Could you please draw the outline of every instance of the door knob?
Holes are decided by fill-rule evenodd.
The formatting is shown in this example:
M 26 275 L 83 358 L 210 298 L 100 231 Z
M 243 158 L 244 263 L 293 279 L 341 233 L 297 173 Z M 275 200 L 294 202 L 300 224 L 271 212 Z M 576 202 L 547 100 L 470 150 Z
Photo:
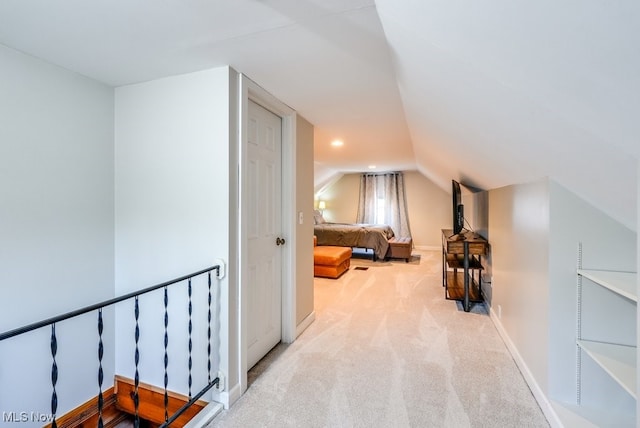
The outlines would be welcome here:
M 277 237 L 276 242 L 276 244 L 277 246 L 284 245 L 286 241 L 285 240 L 284 238 Z

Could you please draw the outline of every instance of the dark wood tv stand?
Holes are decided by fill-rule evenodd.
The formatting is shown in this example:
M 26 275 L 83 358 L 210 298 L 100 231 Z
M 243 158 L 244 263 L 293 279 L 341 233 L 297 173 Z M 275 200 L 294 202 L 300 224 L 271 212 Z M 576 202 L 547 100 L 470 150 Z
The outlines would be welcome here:
M 482 237 L 472 232 L 466 232 L 454 236 L 452 229 L 442 229 L 443 279 L 443 285 L 446 299 L 462 301 L 465 312 L 470 312 L 471 302 L 483 302 L 481 285 L 482 257 L 487 253 L 488 241 Z

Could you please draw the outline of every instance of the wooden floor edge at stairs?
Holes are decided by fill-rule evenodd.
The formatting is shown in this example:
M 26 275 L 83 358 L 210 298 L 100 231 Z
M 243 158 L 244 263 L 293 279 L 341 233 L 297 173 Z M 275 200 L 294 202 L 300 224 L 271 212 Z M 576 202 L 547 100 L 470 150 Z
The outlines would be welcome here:
M 134 380 L 117 375 L 115 375 L 114 386 L 103 391 L 103 423 L 105 428 L 115 428 L 124 422 L 133 420 L 134 411 L 133 392 L 135 388 Z M 139 405 L 138 413 L 140 418 L 146 422 L 145 426 L 152 427 L 161 425 L 164 421 L 164 389 L 140 382 L 138 386 Z M 99 417 L 98 406 L 98 397 L 96 396 L 65 414 L 56 418 L 56 423 L 59 428 L 93 428 L 97 426 Z M 207 401 L 199 400 L 173 423 L 172 427 L 181 428 L 207 405 Z M 168 392 L 169 401 L 168 409 L 169 417 L 190 400 L 187 396 L 172 392 Z M 47 424 L 45 428 L 50 428 L 52 424 Z
M 138 413 L 141 418 L 154 424 L 160 425 L 165 422 L 164 413 L 164 389 L 144 383 L 140 383 L 138 387 L 139 403 Z M 117 408 L 132 415 L 134 414 L 133 392 L 135 387 L 132 379 L 116 375 L 115 378 L 115 393 L 117 397 Z M 187 423 L 208 404 L 206 401 L 199 400 L 183 413 L 171 426 L 179 428 L 183 427 Z M 189 401 L 188 397 L 184 395 L 169 391 L 168 394 L 169 401 L 168 406 L 168 411 L 169 417 Z
M 57 426 L 61 428 L 77 428 L 94 427 L 98 426 L 99 413 L 98 410 L 98 397 L 96 396 L 64 415 L 56 419 Z M 131 416 L 117 408 L 117 399 L 114 387 L 111 387 L 103 392 L 103 411 L 102 413 L 104 428 L 114 428 L 123 422 L 131 418 Z M 48 423 L 47 428 L 52 426 Z

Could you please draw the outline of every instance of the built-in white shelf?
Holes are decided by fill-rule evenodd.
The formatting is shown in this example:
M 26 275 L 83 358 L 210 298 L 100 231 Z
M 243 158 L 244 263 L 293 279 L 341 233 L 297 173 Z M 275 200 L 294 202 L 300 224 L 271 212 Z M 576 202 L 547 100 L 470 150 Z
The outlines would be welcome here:
M 600 366 L 633 397 L 636 398 L 636 387 L 637 383 L 636 372 L 637 351 L 636 347 L 583 340 L 578 340 L 577 344 Z
M 628 272 L 610 271 L 596 270 L 578 269 L 577 273 L 582 276 L 589 279 L 598 284 L 637 303 L 637 274 L 634 272 Z
M 610 340 L 601 341 L 584 340 L 582 328 L 584 319 L 590 327 L 596 324 L 605 332 L 605 327 L 610 329 L 625 328 L 614 324 L 612 314 L 618 311 L 622 314 L 620 320 L 632 324 L 628 327 L 632 329 L 637 320 L 638 284 L 637 272 L 609 270 L 583 269 L 582 246 L 580 242 L 578 250 L 578 275 L 576 323 L 576 340 L 580 355 L 576 355 L 578 389 L 575 402 L 571 403 L 552 401 L 552 406 L 558 422 L 565 427 L 636 427 L 636 406 L 619 390 L 604 384 L 600 385 L 607 388 L 606 394 L 611 394 L 609 399 L 603 401 L 593 394 L 592 387 L 587 390 L 591 393 L 589 397 L 583 397 L 582 382 L 583 377 L 589 377 L 593 382 L 594 370 L 601 369 L 628 394 L 637 401 L 637 347 L 630 344 L 636 342 L 634 336 L 624 335 L 623 345 L 613 338 L 621 335 L 611 335 Z M 624 299 L 608 299 L 598 304 L 590 304 L 588 313 L 582 313 L 584 279 Z M 629 403 L 616 411 L 611 410 L 611 405 L 617 398 Z M 595 365 L 590 364 L 587 370 L 582 364 L 593 361 Z M 588 294 L 590 303 L 595 294 Z M 589 286 L 590 293 L 596 290 Z M 588 403 L 595 407 L 584 406 Z
M 616 412 L 605 411 L 583 406 L 555 401 L 550 402 L 559 420 L 565 428 L 596 428 L 605 427 L 628 428 L 635 428 L 635 419 L 633 415 L 623 415 Z

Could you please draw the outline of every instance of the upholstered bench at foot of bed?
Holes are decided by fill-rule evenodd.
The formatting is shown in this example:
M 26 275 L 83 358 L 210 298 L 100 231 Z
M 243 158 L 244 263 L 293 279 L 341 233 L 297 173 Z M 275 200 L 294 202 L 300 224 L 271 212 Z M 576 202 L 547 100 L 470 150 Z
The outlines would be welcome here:
M 408 263 L 411 257 L 412 247 L 412 237 L 394 237 L 389 240 L 389 248 L 387 252 L 386 258 L 403 258 Z
M 314 276 L 331 278 L 336 279 L 345 272 L 349 268 L 352 251 L 350 247 L 324 246 L 314 246 Z

